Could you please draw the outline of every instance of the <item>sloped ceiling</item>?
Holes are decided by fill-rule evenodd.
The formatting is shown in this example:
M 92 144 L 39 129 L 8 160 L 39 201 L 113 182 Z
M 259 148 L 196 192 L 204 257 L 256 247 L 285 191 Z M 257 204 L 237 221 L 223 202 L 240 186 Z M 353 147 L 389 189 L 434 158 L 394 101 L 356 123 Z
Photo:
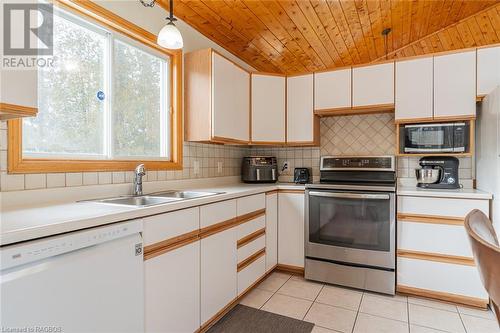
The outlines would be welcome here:
M 368 63 L 387 58 L 398 58 L 490 44 L 500 43 L 500 0 L 299 0 L 295 1 L 219 0 L 174 0 L 175 15 L 258 70 L 277 73 L 295 74 L 351 65 Z M 386 41 L 381 33 L 384 28 L 392 28 Z M 168 0 L 160 0 L 161 6 L 168 10 Z

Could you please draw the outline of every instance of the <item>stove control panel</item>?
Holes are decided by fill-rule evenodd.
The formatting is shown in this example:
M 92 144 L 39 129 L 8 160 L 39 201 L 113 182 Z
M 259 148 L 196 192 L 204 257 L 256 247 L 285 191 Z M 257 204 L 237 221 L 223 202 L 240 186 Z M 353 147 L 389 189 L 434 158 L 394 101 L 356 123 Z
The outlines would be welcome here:
M 361 156 L 357 157 L 327 156 L 321 157 L 320 170 L 324 171 L 337 170 L 342 170 L 346 171 L 353 170 L 376 171 L 395 171 L 395 156 Z

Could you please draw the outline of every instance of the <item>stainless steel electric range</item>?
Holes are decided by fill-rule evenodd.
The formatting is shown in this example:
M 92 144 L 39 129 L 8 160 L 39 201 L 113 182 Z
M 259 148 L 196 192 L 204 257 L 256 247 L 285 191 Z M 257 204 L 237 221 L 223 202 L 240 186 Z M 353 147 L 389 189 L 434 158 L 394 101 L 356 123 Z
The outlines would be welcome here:
M 396 169 L 394 156 L 339 157 L 326 156 L 321 158 L 320 169 L 320 184 L 306 184 L 305 269 L 305 277 L 308 279 L 390 294 L 395 294 L 395 233 L 396 229 L 395 214 Z

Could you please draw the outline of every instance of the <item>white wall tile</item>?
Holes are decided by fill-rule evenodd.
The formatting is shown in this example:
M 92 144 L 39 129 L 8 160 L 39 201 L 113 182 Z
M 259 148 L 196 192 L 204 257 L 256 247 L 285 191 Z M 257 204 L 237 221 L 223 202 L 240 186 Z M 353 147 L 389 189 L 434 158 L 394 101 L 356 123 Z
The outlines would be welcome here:
M 99 184 L 111 184 L 112 182 L 112 173 L 110 172 L 99 172 L 98 175 L 98 180 Z
M 25 177 L 25 189 L 35 189 L 46 188 L 46 174 L 26 174 Z
M 6 171 L 7 169 L 7 151 L 5 150 L 0 150 L 0 171 Z
M 81 186 L 83 183 L 83 177 L 82 173 L 67 173 L 66 176 L 66 186 Z
M 0 182 L 2 191 L 8 191 L 23 190 L 24 188 L 25 183 L 25 179 L 24 175 L 10 175 L 5 172 L 1 172 L 1 180 Z
M 114 184 L 123 183 L 125 182 L 125 173 L 123 172 L 113 172 L 112 175 L 112 181 Z
M 7 130 L 3 129 L 1 130 L 0 131 L 0 150 L 6 150 L 7 148 Z
M 66 186 L 66 178 L 64 173 L 48 173 L 46 179 L 47 177 L 46 182 L 47 188 L 64 187 Z
M 94 185 L 98 184 L 98 173 L 96 172 L 86 172 L 84 173 L 83 174 L 83 185 Z

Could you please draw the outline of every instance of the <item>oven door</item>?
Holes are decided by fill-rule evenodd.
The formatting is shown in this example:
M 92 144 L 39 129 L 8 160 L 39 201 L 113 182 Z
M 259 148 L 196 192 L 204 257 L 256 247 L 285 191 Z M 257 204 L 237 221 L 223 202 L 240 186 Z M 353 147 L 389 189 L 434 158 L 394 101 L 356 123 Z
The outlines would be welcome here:
M 453 152 L 456 150 L 454 142 L 454 124 L 429 124 L 425 125 L 408 125 L 404 126 L 404 152 L 409 153 L 440 153 Z
M 331 261 L 340 263 L 391 269 L 395 269 L 395 194 L 390 192 L 363 192 L 332 190 L 321 190 L 309 189 L 306 193 L 306 232 L 305 249 L 306 257 Z

